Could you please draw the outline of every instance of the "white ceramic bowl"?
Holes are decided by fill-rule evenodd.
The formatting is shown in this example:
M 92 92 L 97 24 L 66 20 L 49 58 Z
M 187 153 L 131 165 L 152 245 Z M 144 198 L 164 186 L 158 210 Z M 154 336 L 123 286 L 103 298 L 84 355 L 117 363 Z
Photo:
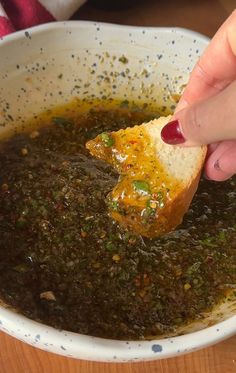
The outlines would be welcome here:
M 33 28 L 25 32 L 19 32 L 6 37 L 0 41 L 0 134 L 3 135 L 10 130 L 23 125 L 28 118 L 61 103 L 69 102 L 74 97 L 108 97 L 139 100 L 156 103 L 160 105 L 174 105 L 173 94 L 180 93 L 189 73 L 208 42 L 206 38 L 196 33 L 187 30 L 174 28 L 144 28 L 110 25 L 87 22 L 64 22 L 45 25 Z M 0 308 L 0 328 L 7 333 L 41 349 L 76 358 L 100 361 L 122 362 L 158 359 L 169 357 L 195 350 L 217 342 L 236 333 L 236 301 L 227 302 L 216 309 L 213 314 L 208 314 L 201 323 L 195 323 L 181 331 L 184 335 L 150 341 L 119 341 L 97 338 L 54 329 L 26 318 L 2 304 Z M 128 63 L 124 64 L 118 60 L 123 55 L 128 58 Z M 103 79 L 107 75 L 111 80 Z M 63 79 L 58 78 L 62 73 Z M 214 322 L 213 326 L 207 327 Z

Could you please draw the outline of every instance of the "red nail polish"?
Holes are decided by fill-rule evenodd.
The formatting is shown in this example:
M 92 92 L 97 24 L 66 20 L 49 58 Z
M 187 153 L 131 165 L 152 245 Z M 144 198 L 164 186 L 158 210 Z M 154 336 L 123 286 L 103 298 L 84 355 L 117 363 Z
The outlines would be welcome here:
M 170 122 L 164 126 L 161 132 L 161 137 L 164 142 L 168 144 L 174 145 L 181 144 L 185 142 L 185 139 L 182 134 L 181 131 L 178 119 Z

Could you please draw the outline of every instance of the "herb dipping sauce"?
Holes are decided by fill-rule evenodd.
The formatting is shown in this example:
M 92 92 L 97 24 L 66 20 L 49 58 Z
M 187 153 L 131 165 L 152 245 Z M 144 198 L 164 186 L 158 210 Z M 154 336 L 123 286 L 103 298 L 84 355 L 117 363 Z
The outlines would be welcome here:
M 38 128 L 11 137 L 0 143 L 0 298 L 28 317 L 58 328 L 96 336 L 119 339 L 141 339 L 166 333 L 173 333 L 177 327 L 200 317 L 202 312 L 209 310 L 232 292 L 236 293 L 236 203 L 235 178 L 223 183 L 202 180 L 198 191 L 182 225 L 174 232 L 156 239 L 148 239 L 133 235 L 121 227 L 109 217 L 105 198 L 117 181 L 117 175 L 111 166 L 90 156 L 85 147 L 85 142 L 101 133 L 149 121 L 156 114 L 147 110 L 121 108 L 117 103 L 112 108 L 100 103 L 95 109 L 70 112 L 67 106 L 59 111 L 65 115 L 56 116 L 51 112 L 51 119 L 42 115 Z

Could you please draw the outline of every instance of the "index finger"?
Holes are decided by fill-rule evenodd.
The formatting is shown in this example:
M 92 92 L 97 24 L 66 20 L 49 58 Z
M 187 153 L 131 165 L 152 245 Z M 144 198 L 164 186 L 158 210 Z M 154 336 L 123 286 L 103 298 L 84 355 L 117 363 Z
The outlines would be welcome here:
M 177 110 L 183 109 L 186 106 L 195 102 L 209 97 L 219 92 L 236 79 L 236 9 L 220 28 L 215 35 L 193 70 L 186 88 L 178 105 Z

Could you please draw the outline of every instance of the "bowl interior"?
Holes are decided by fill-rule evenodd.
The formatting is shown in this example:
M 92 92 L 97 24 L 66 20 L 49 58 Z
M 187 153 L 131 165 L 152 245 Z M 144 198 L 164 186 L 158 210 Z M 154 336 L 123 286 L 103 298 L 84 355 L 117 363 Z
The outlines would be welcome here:
M 143 103 L 147 102 L 159 107 L 164 106 L 173 107 L 176 103 L 176 96 L 181 92 L 191 70 L 197 59 L 207 44 L 203 37 L 176 29 L 147 29 L 96 24 L 84 22 L 71 22 L 58 25 L 42 26 L 7 38 L 1 43 L 0 76 L 0 125 L 2 131 L 15 127 L 41 112 L 70 101 L 75 97 L 84 98 L 96 97 L 106 99 L 115 98 Z

